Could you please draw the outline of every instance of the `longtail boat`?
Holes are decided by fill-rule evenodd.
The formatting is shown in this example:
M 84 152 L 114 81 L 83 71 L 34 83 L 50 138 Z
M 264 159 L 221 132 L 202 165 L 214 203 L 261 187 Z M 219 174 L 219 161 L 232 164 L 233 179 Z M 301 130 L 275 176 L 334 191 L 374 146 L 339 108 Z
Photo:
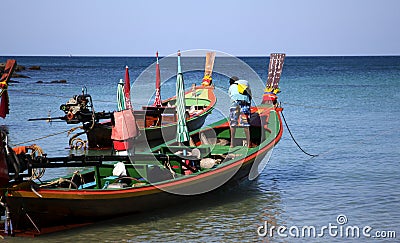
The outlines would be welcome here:
M 58 119 L 66 121 L 67 124 L 83 124 L 79 128 L 84 130 L 75 134 L 70 138 L 69 142 L 70 148 L 78 148 L 87 145 L 89 149 L 109 149 L 113 147 L 113 142 L 111 138 L 112 124 L 111 118 L 113 112 L 94 112 L 92 96 L 83 89 L 82 94 L 74 96 L 59 108 L 66 114 L 60 117 L 46 118 L 37 118 L 29 119 L 29 121 L 44 120 L 50 121 Z M 137 145 L 145 145 L 143 149 L 155 146 L 172 139 L 176 134 L 176 127 L 177 119 L 175 107 L 176 96 L 168 99 L 161 101 L 160 92 L 161 81 L 160 80 L 160 72 L 157 52 L 156 73 L 156 95 L 154 104 L 149 106 L 144 106 L 140 109 L 133 111 L 141 135 L 137 139 Z M 193 86 L 185 94 L 185 108 L 187 112 L 187 126 L 189 131 L 193 131 L 201 127 L 213 109 L 216 103 L 216 97 L 214 93 L 214 87 L 211 83 L 212 77 L 211 78 L 215 56 L 215 52 L 210 52 L 206 54 L 205 75 L 201 85 Z M 127 108 L 131 108 L 129 93 L 130 86 L 128 69 L 126 66 L 125 79 L 125 99 Z M 78 137 L 83 134 L 87 135 L 87 141 Z
M 12 151 L 5 142 L 1 144 L 0 155 L 0 185 L 2 189 L 1 203 L 6 210 L 5 234 L 12 235 L 28 234 L 38 235 L 51 231 L 60 230 L 121 216 L 142 212 L 148 212 L 156 208 L 161 208 L 195 198 L 204 193 L 210 193 L 220 187 L 230 187 L 242 181 L 256 178 L 262 169 L 264 157 L 270 152 L 282 137 L 283 129 L 280 113 L 283 109 L 278 105 L 276 95 L 271 87 L 279 82 L 280 72 L 271 71 L 272 84 L 269 74 L 266 91 L 262 104 L 251 108 L 252 114 L 256 117 L 250 126 L 251 146 L 230 146 L 231 136 L 235 145 L 243 144 L 246 140 L 243 127 L 238 127 L 235 134 L 230 134 L 229 122 L 226 118 L 212 124 L 205 129 L 199 129 L 190 133 L 189 140 L 186 144 L 173 140 L 153 148 L 149 151 L 137 153 L 132 156 L 83 156 L 53 157 L 39 156 L 33 157 L 20 155 L 19 167 L 10 158 Z M 83 169 L 67 176 L 46 181 L 34 180 L 34 169 L 53 168 L 59 167 L 78 167 Z M 271 62 L 283 63 L 284 54 L 271 54 Z M 1 137 L 7 142 L 4 132 Z

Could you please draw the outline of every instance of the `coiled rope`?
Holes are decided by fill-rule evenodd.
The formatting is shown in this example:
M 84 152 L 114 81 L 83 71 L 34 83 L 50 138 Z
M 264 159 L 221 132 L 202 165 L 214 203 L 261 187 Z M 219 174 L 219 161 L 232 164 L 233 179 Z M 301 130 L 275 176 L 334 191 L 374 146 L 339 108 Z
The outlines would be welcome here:
M 302 149 L 301 147 L 295 139 L 290 129 L 284 116 L 283 112 L 281 112 L 281 114 L 287 129 L 292 139 L 299 149 L 305 154 L 309 156 L 314 157 L 318 156 L 318 154 L 311 154 Z
M 42 148 L 39 146 L 35 144 L 34 144 L 29 147 L 33 150 L 32 151 L 30 154 L 33 160 L 35 157 L 42 156 L 43 156 L 44 152 Z M 32 175 L 30 179 L 33 180 L 39 179 L 42 178 L 45 172 L 45 168 L 32 168 Z
M 59 179 L 49 182 L 45 184 L 42 184 L 38 187 L 42 188 L 56 185 L 60 185 L 62 183 L 66 182 L 75 187 L 75 189 L 78 189 L 78 186 L 71 180 L 63 178 L 59 178 Z

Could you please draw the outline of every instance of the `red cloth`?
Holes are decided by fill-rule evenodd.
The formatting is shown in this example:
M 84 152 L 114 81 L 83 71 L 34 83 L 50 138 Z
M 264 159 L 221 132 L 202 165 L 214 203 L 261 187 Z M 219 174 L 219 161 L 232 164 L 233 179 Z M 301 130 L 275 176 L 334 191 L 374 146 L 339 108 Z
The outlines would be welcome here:
M 161 101 L 160 90 L 161 82 L 160 73 L 160 69 L 158 59 L 158 51 L 156 54 L 157 58 L 156 67 L 156 89 L 155 100 L 153 106 L 162 106 Z
M 5 118 L 8 113 L 9 115 L 9 101 L 8 92 L 6 91 L 5 90 L 1 96 L 0 107 L 0 116 L 1 118 Z
M 138 130 L 133 113 L 130 109 L 121 111 L 118 112 L 114 112 L 114 116 L 115 124 L 112 128 L 112 133 L 111 138 L 114 140 L 127 140 L 127 139 L 136 137 L 138 134 Z
M 14 152 L 18 155 L 19 154 L 26 154 L 27 152 L 27 150 L 26 146 L 20 146 L 12 148 Z
M 8 60 L 7 60 L 3 75 L 1 76 L 0 80 L 1 84 L 0 84 L 2 91 L 2 95 L 0 92 L 1 97 L 0 110 L 0 116 L 1 118 L 5 118 L 8 113 L 9 115 L 9 99 L 7 91 L 7 86 L 9 81 L 16 66 L 16 60 L 10 59 Z
M 126 66 L 125 79 L 124 89 L 125 97 L 125 102 L 127 110 L 132 108 L 130 94 L 130 80 L 128 66 Z

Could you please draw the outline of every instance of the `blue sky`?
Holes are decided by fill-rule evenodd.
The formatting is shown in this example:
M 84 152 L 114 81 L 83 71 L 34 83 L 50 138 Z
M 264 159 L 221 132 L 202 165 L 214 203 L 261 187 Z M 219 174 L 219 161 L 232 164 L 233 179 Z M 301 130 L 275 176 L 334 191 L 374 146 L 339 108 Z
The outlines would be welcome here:
M 397 27 L 400 22 L 400 0 L 250 0 L 246 1 L 230 0 L 149 0 L 143 1 L 133 0 L 13 0 L 2 1 L 1 8 L 2 32 L 0 40 L 0 55 L 84 55 L 101 56 L 105 55 L 116 56 L 153 56 L 157 49 L 161 55 L 169 55 L 177 50 L 204 49 L 212 49 L 235 55 L 268 55 L 272 52 L 284 52 L 291 55 L 400 55 L 400 32 Z

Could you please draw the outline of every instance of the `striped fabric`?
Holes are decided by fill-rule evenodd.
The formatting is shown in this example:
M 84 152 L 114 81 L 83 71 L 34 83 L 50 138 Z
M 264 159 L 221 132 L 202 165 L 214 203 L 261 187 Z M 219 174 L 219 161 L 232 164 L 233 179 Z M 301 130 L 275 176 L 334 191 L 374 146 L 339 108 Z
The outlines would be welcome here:
M 180 143 L 184 142 L 189 141 L 189 135 L 188 130 L 186 124 L 186 118 L 185 99 L 184 84 L 183 75 L 181 71 L 180 60 L 180 55 L 178 55 L 178 70 L 176 88 L 176 108 L 178 120 L 177 123 L 177 134 L 176 141 Z
M 119 84 L 118 82 L 117 91 L 117 105 L 118 111 L 121 111 L 126 109 L 125 98 L 124 87 L 124 83 L 122 79 L 121 78 Z

